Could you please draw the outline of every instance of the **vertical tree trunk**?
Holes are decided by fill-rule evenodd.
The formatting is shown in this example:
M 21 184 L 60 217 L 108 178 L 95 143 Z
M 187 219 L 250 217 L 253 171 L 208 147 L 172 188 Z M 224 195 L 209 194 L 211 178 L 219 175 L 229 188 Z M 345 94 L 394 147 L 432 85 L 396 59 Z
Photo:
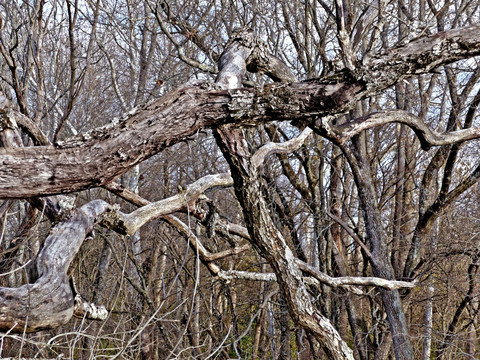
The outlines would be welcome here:
M 341 181 L 342 163 L 341 150 L 334 146 L 333 151 L 333 158 L 330 179 L 330 197 L 331 201 L 330 210 L 332 214 L 339 218 L 342 216 L 341 211 L 342 204 L 341 199 Z M 351 294 L 346 294 L 344 301 L 347 311 L 348 319 L 350 326 L 357 356 L 359 360 L 366 360 L 365 347 L 358 324 L 358 313 L 355 302 Z M 330 229 L 331 237 L 333 241 L 335 261 L 339 272 L 341 276 L 347 276 L 351 275 L 348 270 L 347 259 L 345 253 L 345 248 L 342 240 L 340 224 L 331 224 Z
M 257 168 L 251 161 L 251 154 L 241 131 L 229 125 L 224 125 L 214 132 L 215 139 L 229 165 L 234 183 L 234 190 L 242 209 L 246 226 L 249 232 L 252 245 L 267 261 L 276 275 L 283 296 L 287 304 L 290 315 L 295 323 L 309 330 L 323 347 L 330 360 L 353 360 L 353 353 L 327 318 L 326 318 L 315 309 L 305 285 L 302 280 L 302 275 L 294 260 L 294 255 L 281 234 L 275 226 L 266 202 L 263 196 L 262 181 Z M 236 35 L 224 51 L 219 62 L 220 69 L 216 82 L 221 87 L 230 89 L 242 86 L 242 79 L 246 71 L 246 59 L 252 53 L 254 44 L 253 33 L 249 31 L 244 31 Z M 288 73 L 283 74 L 284 78 L 289 78 L 289 71 L 285 68 Z M 279 59 L 271 59 L 275 62 Z
M 423 345 L 422 360 L 430 360 L 431 358 L 432 329 L 433 323 L 433 302 L 434 288 L 432 285 L 428 285 L 427 290 L 427 299 L 425 307 L 425 321 L 424 338 Z
M 250 234 L 252 244 L 257 250 L 268 262 L 275 272 L 280 288 L 288 306 L 290 315 L 295 322 L 312 332 L 324 348 L 329 357 L 333 360 L 353 359 L 352 350 L 347 346 L 329 320 L 322 315 L 313 307 L 310 297 L 303 281 L 301 273 L 294 261 L 293 253 L 273 223 L 265 200 L 262 196 L 261 180 L 258 171 L 250 161 L 250 155 L 243 137 L 239 131 L 233 131 L 225 125 L 215 133 L 216 140 L 230 166 L 237 198 L 243 210 L 245 222 Z
M 404 202 L 405 166 L 405 126 L 400 124 L 397 127 L 397 162 L 395 191 L 394 202 L 394 210 L 392 239 L 391 260 L 396 276 L 401 276 L 403 269 L 401 246 L 403 241 L 402 226 L 404 222 Z
M 278 360 L 290 360 L 291 358 L 290 332 L 289 319 L 289 315 L 285 300 L 280 296 L 279 306 L 280 304 L 280 317 L 279 321 L 280 327 L 280 349 L 279 353 Z
M 372 263 L 372 269 L 374 276 L 392 280 L 394 277 L 394 272 L 388 257 L 387 245 L 385 241 L 385 235 L 381 221 L 381 217 L 376 200 L 376 195 L 373 184 L 373 177 L 367 155 L 363 136 L 357 136 L 352 139 L 353 143 L 352 150 L 342 146 L 342 148 L 351 166 L 355 181 L 364 218 L 367 235 L 371 245 Z M 408 328 L 399 292 L 396 290 L 391 290 L 379 289 L 386 312 L 392 335 L 395 356 L 396 360 L 413 359 L 413 349 L 410 341 Z

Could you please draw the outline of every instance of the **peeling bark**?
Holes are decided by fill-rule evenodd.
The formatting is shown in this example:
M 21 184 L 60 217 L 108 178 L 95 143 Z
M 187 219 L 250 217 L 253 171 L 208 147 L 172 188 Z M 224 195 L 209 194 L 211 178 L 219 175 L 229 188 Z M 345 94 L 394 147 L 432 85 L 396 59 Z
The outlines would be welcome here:
M 50 145 L 27 120 L 23 125 L 40 146 L 28 148 L 0 148 L 0 198 L 30 198 L 48 194 L 66 193 L 102 185 L 108 188 L 114 178 L 163 149 L 188 138 L 201 128 L 217 128 L 216 139 L 231 168 L 234 188 L 243 210 L 250 242 L 269 263 L 279 284 L 293 321 L 313 333 L 331 359 L 353 359 L 352 352 L 328 319 L 315 309 L 304 282 L 302 271 L 335 286 L 342 286 L 353 279 L 332 279 L 297 261 L 282 235 L 275 227 L 262 192 L 262 183 L 257 167 L 271 150 L 268 146 L 252 156 L 238 128 L 276 120 L 305 122 L 322 135 L 340 144 L 366 129 L 390 122 L 402 122 L 413 128 L 425 148 L 480 137 L 479 130 L 440 134 L 431 131 L 409 114 L 397 112 L 371 115 L 336 127 L 330 122 L 334 116 L 351 109 L 357 102 L 409 76 L 430 71 L 439 65 L 480 54 L 479 24 L 467 28 L 451 30 L 405 44 L 386 54 L 370 56 L 355 68 L 351 62 L 348 69 L 323 78 L 292 83 L 295 79 L 278 60 L 266 53 L 261 43 L 249 31 L 232 39 L 220 61 L 220 72 L 215 86 L 207 84 L 176 90 L 109 125 L 70 139 L 57 146 Z M 15 288 L 0 288 L 0 329 L 31 332 L 58 326 L 68 321 L 74 312 L 74 298 L 65 272 L 86 236 L 92 229 L 98 216 L 111 208 L 104 201 L 96 200 L 75 211 L 70 220 L 57 224 L 34 263 L 38 276 L 34 283 Z M 390 321 L 397 358 L 410 358 L 410 346 L 406 331 L 406 324 L 398 291 L 381 290 Z M 361 173 L 356 178 L 367 221 L 378 226 L 375 231 L 369 231 L 374 272 L 379 277 L 393 280 L 393 270 L 388 266 L 382 266 L 374 260 L 386 257 L 385 248 L 381 246 L 380 224 L 373 201 L 367 192 L 362 192 Z M 268 85 L 261 89 L 240 88 L 246 68 L 252 71 L 263 71 L 273 79 L 290 83 Z M 167 205 L 166 201 L 141 209 L 132 216 L 128 232 L 133 231 L 152 218 L 165 215 L 158 207 Z M 192 203 L 173 199 L 168 212 L 176 211 Z M 194 203 L 203 188 L 201 183 L 188 198 Z M 12 142 L 6 121 L 2 142 Z M 7 120 L 21 119 L 20 115 L 11 111 Z M 214 254 L 205 253 L 203 261 L 212 261 Z M 222 184 L 231 183 L 230 176 L 221 177 Z M 393 281 L 385 280 L 383 287 L 392 288 Z M 380 284 L 365 279 L 363 285 Z M 469 180 L 476 180 L 479 176 L 477 170 Z M 283 146 L 273 146 L 274 151 L 281 150 Z M 311 119 L 322 118 L 317 125 Z M 345 37 L 344 47 L 350 47 Z

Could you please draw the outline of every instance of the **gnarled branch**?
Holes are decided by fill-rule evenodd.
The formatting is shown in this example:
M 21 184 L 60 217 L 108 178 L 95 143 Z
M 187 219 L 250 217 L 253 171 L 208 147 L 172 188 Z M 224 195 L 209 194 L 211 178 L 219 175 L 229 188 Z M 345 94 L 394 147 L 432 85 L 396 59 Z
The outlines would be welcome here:
M 34 264 L 38 277 L 34 283 L 23 285 L 17 288 L 0 287 L 0 330 L 6 330 L 32 332 L 57 327 L 69 321 L 74 311 L 74 298 L 67 274 L 68 267 L 76 254 L 87 235 L 93 229 L 96 219 L 110 207 L 107 203 L 101 200 L 94 200 L 75 211 L 70 219 L 60 223 L 55 227 L 45 241 L 44 246 L 38 255 Z
M 414 131 L 420 142 L 423 149 L 427 150 L 433 146 L 439 146 L 460 143 L 469 140 L 480 138 L 480 128 L 469 128 L 450 132 L 440 133 L 430 129 L 421 118 L 402 110 L 392 110 L 369 114 L 338 126 L 333 125 L 327 121 L 321 121 L 318 127 L 315 127 L 315 131 L 338 144 L 343 144 L 354 136 L 365 130 L 391 123 L 401 123 L 407 125 Z
M 417 40 L 391 50 L 385 55 L 376 55 L 364 60 L 363 65 L 354 71 L 342 71 L 330 76 L 297 83 L 268 85 L 261 89 L 249 89 L 209 90 L 205 87 L 187 87 L 172 92 L 152 103 L 127 115 L 123 120 L 115 122 L 108 126 L 71 139 L 60 146 L 45 146 L 17 149 L 0 149 L 0 198 L 25 198 L 48 194 L 65 193 L 107 184 L 132 167 L 162 150 L 190 136 L 200 129 L 233 123 L 237 126 L 255 125 L 275 120 L 298 120 L 310 122 L 313 117 L 339 114 L 353 107 L 358 101 L 383 89 L 408 76 L 430 71 L 437 66 L 480 54 L 479 24 L 463 28 L 450 30 Z

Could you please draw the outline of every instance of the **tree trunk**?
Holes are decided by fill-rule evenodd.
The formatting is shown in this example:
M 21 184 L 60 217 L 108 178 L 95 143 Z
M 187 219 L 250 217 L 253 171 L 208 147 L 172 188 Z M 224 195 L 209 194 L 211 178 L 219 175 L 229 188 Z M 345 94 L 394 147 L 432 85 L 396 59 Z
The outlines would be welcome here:
M 381 221 L 381 217 L 376 200 L 371 171 L 365 148 L 364 142 L 360 136 L 353 139 L 353 148 L 350 150 L 345 147 L 342 148 L 349 162 L 353 172 L 365 223 L 366 231 L 371 246 L 372 262 L 372 269 L 374 276 L 391 280 L 394 280 L 394 273 L 387 250 L 387 245 L 384 240 L 385 235 Z M 398 290 L 391 290 L 379 289 L 385 309 L 391 330 L 395 356 L 397 360 L 409 359 L 413 359 L 413 349 L 408 334 L 409 332 L 400 296 Z
M 295 322 L 312 332 L 325 349 L 329 357 L 336 360 L 345 359 L 353 359 L 352 352 L 329 321 L 314 309 L 310 296 L 302 280 L 302 274 L 295 263 L 293 254 L 283 238 L 274 226 L 266 203 L 262 196 L 261 182 L 257 169 L 251 167 L 247 148 L 245 147 L 243 138 L 239 132 L 224 128 L 216 133 L 217 142 L 230 165 L 236 194 L 242 208 L 247 228 L 250 234 L 252 244 L 268 262 L 274 271 L 288 306 L 290 315 Z
M 310 294 L 302 280 L 302 274 L 295 261 L 295 257 L 281 234 L 275 227 L 263 195 L 262 181 L 256 165 L 251 161 L 251 154 L 241 131 L 230 125 L 224 125 L 214 132 L 215 139 L 230 167 L 236 196 L 242 208 L 245 222 L 250 235 L 250 242 L 267 261 L 274 271 L 281 290 L 288 307 L 290 315 L 294 322 L 312 332 L 323 347 L 328 356 L 333 360 L 353 359 L 353 353 L 329 321 L 313 307 Z M 220 71 L 216 82 L 226 87 L 239 86 L 246 70 L 246 59 L 251 51 L 246 46 L 250 41 L 247 32 L 247 41 L 242 43 L 234 42 L 227 46 L 220 59 Z

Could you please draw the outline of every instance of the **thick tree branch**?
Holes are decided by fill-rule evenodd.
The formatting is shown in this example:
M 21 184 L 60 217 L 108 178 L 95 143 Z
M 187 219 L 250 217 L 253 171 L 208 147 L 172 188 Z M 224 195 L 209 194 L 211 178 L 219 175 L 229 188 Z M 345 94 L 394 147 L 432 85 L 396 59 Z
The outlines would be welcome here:
M 156 218 L 161 217 L 167 222 L 173 226 L 187 238 L 194 250 L 198 252 L 201 259 L 215 275 L 221 269 L 211 262 L 247 251 L 251 246 L 244 245 L 215 253 L 209 252 L 185 224 L 176 217 L 170 214 L 174 212 L 183 210 L 190 201 L 192 207 L 194 203 L 200 196 L 203 191 L 214 186 L 225 186 L 225 184 L 231 185 L 233 182 L 229 174 L 210 175 L 204 177 L 187 187 L 186 191 L 167 199 L 152 203 L 129 190 L 122 187 L 115 183 L 106 185 L 105 188 L 132 203 L 141 207 L 129 214 L 125 214 L 118 211 L 104 218 L 104 222 L 110 227 L 122 233 L 130 233 L 134 229 L 133 233 L 142 225 Z M 248 239 L 248 234 L 246 229 L 238 225 L 229 224 L 225 226 L 232 229 L 232 233 Z M 175 201 L 181 194 L 186 194 L 180 201 Z M 141 220 L 136 220 L 135 216 L 141 217 Z M 137 228 L 132 228 L 132 226 L 141 225 Z M 166 210 L 162 204 L 166 204 Z M 111 221 L 112 218 L 116 220 Z
M 480 54 L 479 41 L 480 25 L 476 25 L 444 31 L 428 36 L 423 36 L 418 39 L 412 40 L 404 45 L 400 45 L 381 54 L 374 54 L 363 59 L 360 72 L 365 83 L 371 91 L 376 92 L 380 88 L 386 88 L 407 77 L 430 72 L 439 66 L 463 59 L 467 57 L 472 57 Z
M 374 286 L 390 290 L 406 288 L 412 288 L 418 285 L 414 282 L 390 280 L 374 277 L 359 277 L 353 276 L 335 277 L 331 277 L 320 271 L 316 268 L 306 263 L 296 259 L 297 264 L 301 270 L 319 282 L 332 287 L 346 287 L 351 289 L 351 286 Z M 274 273 L 261 273 L 233 270 L 221 271 L 218 275 L 221 279 L 226 280 L 241 279 L 255 281 L 267 281 L 271 282 L 278 281 Z M 306 278 L 303 278 L 306 283 L 313 283 Z M 363 294 L 362 292 L 354 291 L 358 294 Z
M 151 203 L 122 187 L 116 183 L 110 183 L 103 187 L 133 202 L 141 207 L 129 214 L 117 212 L 118 218 L 113 214 L 107 218 L 113 222 L 109 226 L 121 233 L 133 234 L 145 224 L 157 218 L 171 214 L 175 212 L 188 210 L 195 213 L 195 205 L 205 191 L 214 187 L 229 187 L 233 185 L 233 180 L 229 173 L 220 173 L 222 174 L 207 175 L 187 186 L 184 190 L 177 194 L 166 199 Z M 285 142 L 281 143 L 270 142 L 261 147 L 252 157 L 252 161 L 257 167 L 261 165 L 269 154 L 280 152 L 290 152 L 299 148 L 310 134 L 312 130 L 307 128 L 297 137 Z
M 305 141 L 310 135 L 313 131 L 309 128 L 305 128 L 298 136 L 282 143 L 269 142 L 262 146 L 252 157 L 252 165 L 258 167 L 262 165 L 264 161 L 267 156 L 273 153 L 288 153 L 298 149 Z
M 218 145 L 229 165 L 231 170 L 236 196 L 242 208 L 245 222 L 250 235 L 250 242 L 267 261 L 274 271 L 277 280 L 288 307 L 290 315 L 295 323 L 312 332 L 325 349 L 327 356 L 335 360 L 346 359 L 353 360 L 353 353 L 327 318 L 314 309 L 308 292 L 292 252 L 281 233 L 276 229 L 267 206 L 265 199 L 262 195 L 263 191 L 258 170 L 251 161 L 252 155 L 241 132 L 231 126 L 220 126 L 214 133 Z M 243 51 L 238 52 L 238 56 L 232 56 L 228 47 L 220 60 L 234 58 L 240 66 L 236 69 L 231 67 L 224 73 L 220 72 L 217 81 L 227 87 L 235 84 L 228 79 L 242 79 L 248 55 Z
M 104 185 L 137 164 L 165 148 L 187 138 L 200 129 L 231 123 L 237 126 L 254 125 L 274 120 L 293 120 L 308 121 L 317 116 L 321 117 L 342 113 L 355 105 L 358 101 L 383 89 L 408 76 L 430 71 L 437 66 L 480 54 L 479 24 L 460 29 L 454 29 L 417 40 L 391 50 L 385 55 L 376 55 L 364 60 L 363 65 L 354 72 L 345 71 L 323 78 L 291 84 L 272 84 L 259 89 L 209 90 L 205 86 L 185 88 L 174 91 L 111 125 L 71 139 L 58 147 L 48 146 L 19 149 L 0 149 L 0 198 L 24 198 L 42 195 L 71 192 L 87 188 Z
M 128 190 L 124 189 L 120 192 L 120 187 L 110 185 L 105 187 L 119 195 L 121 194 L 138 205 L 143 204 L 144 206 L 129 214 L 121 214 L 121 218 L 129 217 L 140 213 L 143 208 L 153 208 L 158 207 L 159 212 L 166 221 L 177 228 L 184 236 L 188 238 L 192 247 L 199 252 L 199 255 L 203 262 L 208 263 L 228 256 L 235 255 L 248 250 L 249 246 L 242 246 L 217 253 L 210 253 L 201 243 L 186 225 L 174 216 L 170 215 L 172 212 L 181 210 L 184 205 L 178 206 L 177 210 L 163 211 L 162 201 L 151 203 Z M 349 286 L 354 285 L 381 287 L 390 290 L 404 288 L 411 288 L 416 286 L 415 282 L 396 281 L 373 277 L 340 277 L 334 278 L 329 276 L 299 259 L 295 260 L 300 269 L 320 282 L 333 287 Z M 276 281 L 275 274 L 263 274 L 240 271 L 226 271 L 222 270 L 216 265 L 212 264 L 208 264 L 209 269 L 224 280 L 241 279 L 259 281 Z M 214 176 L 207 176 L 194 183 L 187 187 L 184 193 L 193 193 L 193 189 L 198 189 L 202 187 L 201 183 L 209 186 L 215 186 L 214 182 L 208 181 L 218 179 L 221 187 L 225 184 L 232 185 L 233 181 L 229 175 L 225 174 L 219 174 Z M 171 203 L 178 195 L 176 195 L 166 200 Z M 193 198 L 198 198 L 198 191 Z M 185 200 L 181 202 L 184 204 L 189 201 Z M 131 223 L 137 223 L 133 219 Z M 368 248 L 364 249 L 369 253 Z
M 116 230 L 123 233 L 132 234 L 134 233 L 145 224 L 157 218 L 180 211 L 188 209 L 194 210 L 195 203 L 207 189 L 214 187 L 220 187 L 231 186 L 233 182 L 231 176 L 227 172 L 222 174 L 210 175 L 205 176 L 191 184 L 184 190 L 178 194 L 156 202 L 150 203 L 140 202 L 143 206 L 134 211 L 129 214 L 121 214 L 114 226 Z M 121 189 L 118 184 L 112 183 L 104 187 L 116 193 L 127 191 L 125 189 Z
M 44 246 L 38 255 L 34 264 L 38 277 L 34 283 L 24 285 L 18 288 L 12 288 L 0 287 L 0 330 L 7 330 L 32 332 L 57 327 L 69 321 L 74 311 L 74 298 L 67 274 L 68 267 L 88 234 L 92 230 L 96 220 L 100 215 L 110 208 L 108 204 L 101 200 L 95 200 L 77 209 L 69 220 L 59 223 L 52 231 L 45 241 Z

